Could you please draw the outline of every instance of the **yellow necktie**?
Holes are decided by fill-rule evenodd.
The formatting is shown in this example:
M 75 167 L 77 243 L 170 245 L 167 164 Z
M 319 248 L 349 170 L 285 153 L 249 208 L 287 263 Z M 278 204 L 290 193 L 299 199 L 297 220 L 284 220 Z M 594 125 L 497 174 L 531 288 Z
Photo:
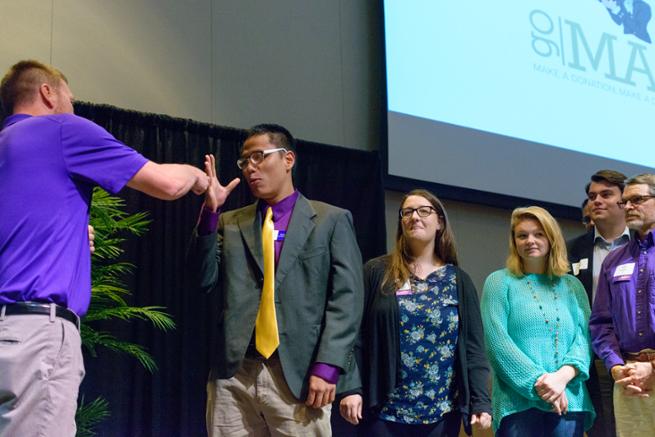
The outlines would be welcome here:
M 256 348 L 259 353 L 267 359 L 272 355 L 279 345 L 279 339 L 274 297 L 275 254 L 273 236 L 274 227 L 272 219 L 272 209 L 269 207 L 266 212 L 262 232 L 262 240 L 264 264 L 264 279 L 261 296 L 261 300 L 256 320 Z

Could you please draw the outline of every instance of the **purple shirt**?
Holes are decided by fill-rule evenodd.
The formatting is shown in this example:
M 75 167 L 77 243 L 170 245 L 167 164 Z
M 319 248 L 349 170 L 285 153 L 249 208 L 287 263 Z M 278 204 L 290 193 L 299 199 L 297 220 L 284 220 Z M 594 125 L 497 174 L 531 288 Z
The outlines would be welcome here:
M 605 363 L 607 369 L 624 364 L 623 353 L 635 353 L 647 348 L 655 348 L 655 248 L 653 232 L 649 232 L 642 241 L 636 238 L 626 245 L 611 252 L 604 261 L 599 279 L 597 292 L 590 320 L 590 329 L 594 351 Z
M 289 222 L 299 194 L 298 190 L 294 192 L 276 204 L 271 206 L 264 202 L 259 202 L 259 212 L 262 218 L 262 223 L 269 205 L 272 209 L 272 218 L 274 225 L 275 233 L 274 237 L 275 259 L 275 265 L 277 266 L 284 241 Z
M 270 206 L 265 201 L 260 201 L 258 207 L 258 213 L 261 214 L 262 222 L 268 207 L 272 207 L 273 219 L 275 232 L 275 262 L 276 268 L 279 259 L 287 229 L 297 200 L 299 196 L 299 191 L 293 193 L 274 205 Z M 215 213 L 208 209 L 203 207 L 198 224 L 198 233 L 201 235 L 207 235 L 216 231 L 218 220 L 219 211 Z M 339 373 L 339 368 L 325 363 L 317 363 L 312 366 L 310 373 L 334 384 L 338 383 Z
M 0 208 L 0 305 L 26 301 L 52 302 L 70 309 L 82 317 L 87 311 L 91 295 L 90 254 L 87 228 L 93 187 L 97 185 L 112 193 L 117 193 L 148 160 L 117 140 L 105 130 L 89 120 L 70 114 L 35 116 L 16 114 L 6 118 L 0 135 Z

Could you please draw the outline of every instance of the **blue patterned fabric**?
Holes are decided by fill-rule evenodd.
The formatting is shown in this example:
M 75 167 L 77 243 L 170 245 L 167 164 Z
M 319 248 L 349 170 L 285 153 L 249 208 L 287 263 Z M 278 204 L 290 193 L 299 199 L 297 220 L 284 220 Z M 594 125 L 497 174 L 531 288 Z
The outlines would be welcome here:
M 402 367 L 399 384 L 381 409 L 379 417 L 384 420 L 409 424 L 428 424 L 438 422 L 444 414 L 452 410 L 455 397 L 454 369 L 459 319 L 455 267 L 449 264 L 430 274 L 423 280 L 413 276 L 410 279 L 412 294 L 397 295 L 400 313 L 400 343 Z

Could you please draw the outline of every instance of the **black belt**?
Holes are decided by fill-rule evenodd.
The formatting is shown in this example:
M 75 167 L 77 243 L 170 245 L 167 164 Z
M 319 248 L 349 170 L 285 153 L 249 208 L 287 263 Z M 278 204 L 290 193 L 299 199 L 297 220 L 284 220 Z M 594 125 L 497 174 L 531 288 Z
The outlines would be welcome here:
M 30 302 L 19 302 L 17 303 L 4 305 L 5 310 L 4 315 L 50 315 L 50 308 L 51 304 Z M 79 317 L 72 311 L 66 308 L 56 305 L 55 306 L 55 316 L 71 322 L 79 329 Z

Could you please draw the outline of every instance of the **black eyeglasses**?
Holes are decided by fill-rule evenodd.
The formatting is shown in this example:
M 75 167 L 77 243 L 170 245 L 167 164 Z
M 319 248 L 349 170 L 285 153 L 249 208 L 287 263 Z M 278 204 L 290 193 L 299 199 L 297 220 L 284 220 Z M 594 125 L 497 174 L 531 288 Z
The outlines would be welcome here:
M 649 200 L 655 198 L 655 196 L 651 195 L 647 195 L 641 196 L 642 195 L 638 195 L 630 198 L 626 198 L 616 203 L 621 207 L 624 207 L 629 203 L 633 205 L 634 206 L 640 205 Z
M 399 211 L 399 215 L 401 219 L 408 219 L 412 217 L 414 212 L 416 211 L 419 217 L 423 218 L 427 217 L 433 213 L 436 213 L 436 209 L 431 206 L 423 206 L 416 208 L 401 208 Z
M 276 148 L 260 151 L 262 150 L 255 151 L 251 153 L 247 156 L 245 156 L 237 160 L 237 164 L 238 168 L 242 170 L 247 167 L 248 163 L 252 163 L 254 165 L 258 165 L 269 155 L 276 152 L 287 152 L 287 149 L 283 148 Z

